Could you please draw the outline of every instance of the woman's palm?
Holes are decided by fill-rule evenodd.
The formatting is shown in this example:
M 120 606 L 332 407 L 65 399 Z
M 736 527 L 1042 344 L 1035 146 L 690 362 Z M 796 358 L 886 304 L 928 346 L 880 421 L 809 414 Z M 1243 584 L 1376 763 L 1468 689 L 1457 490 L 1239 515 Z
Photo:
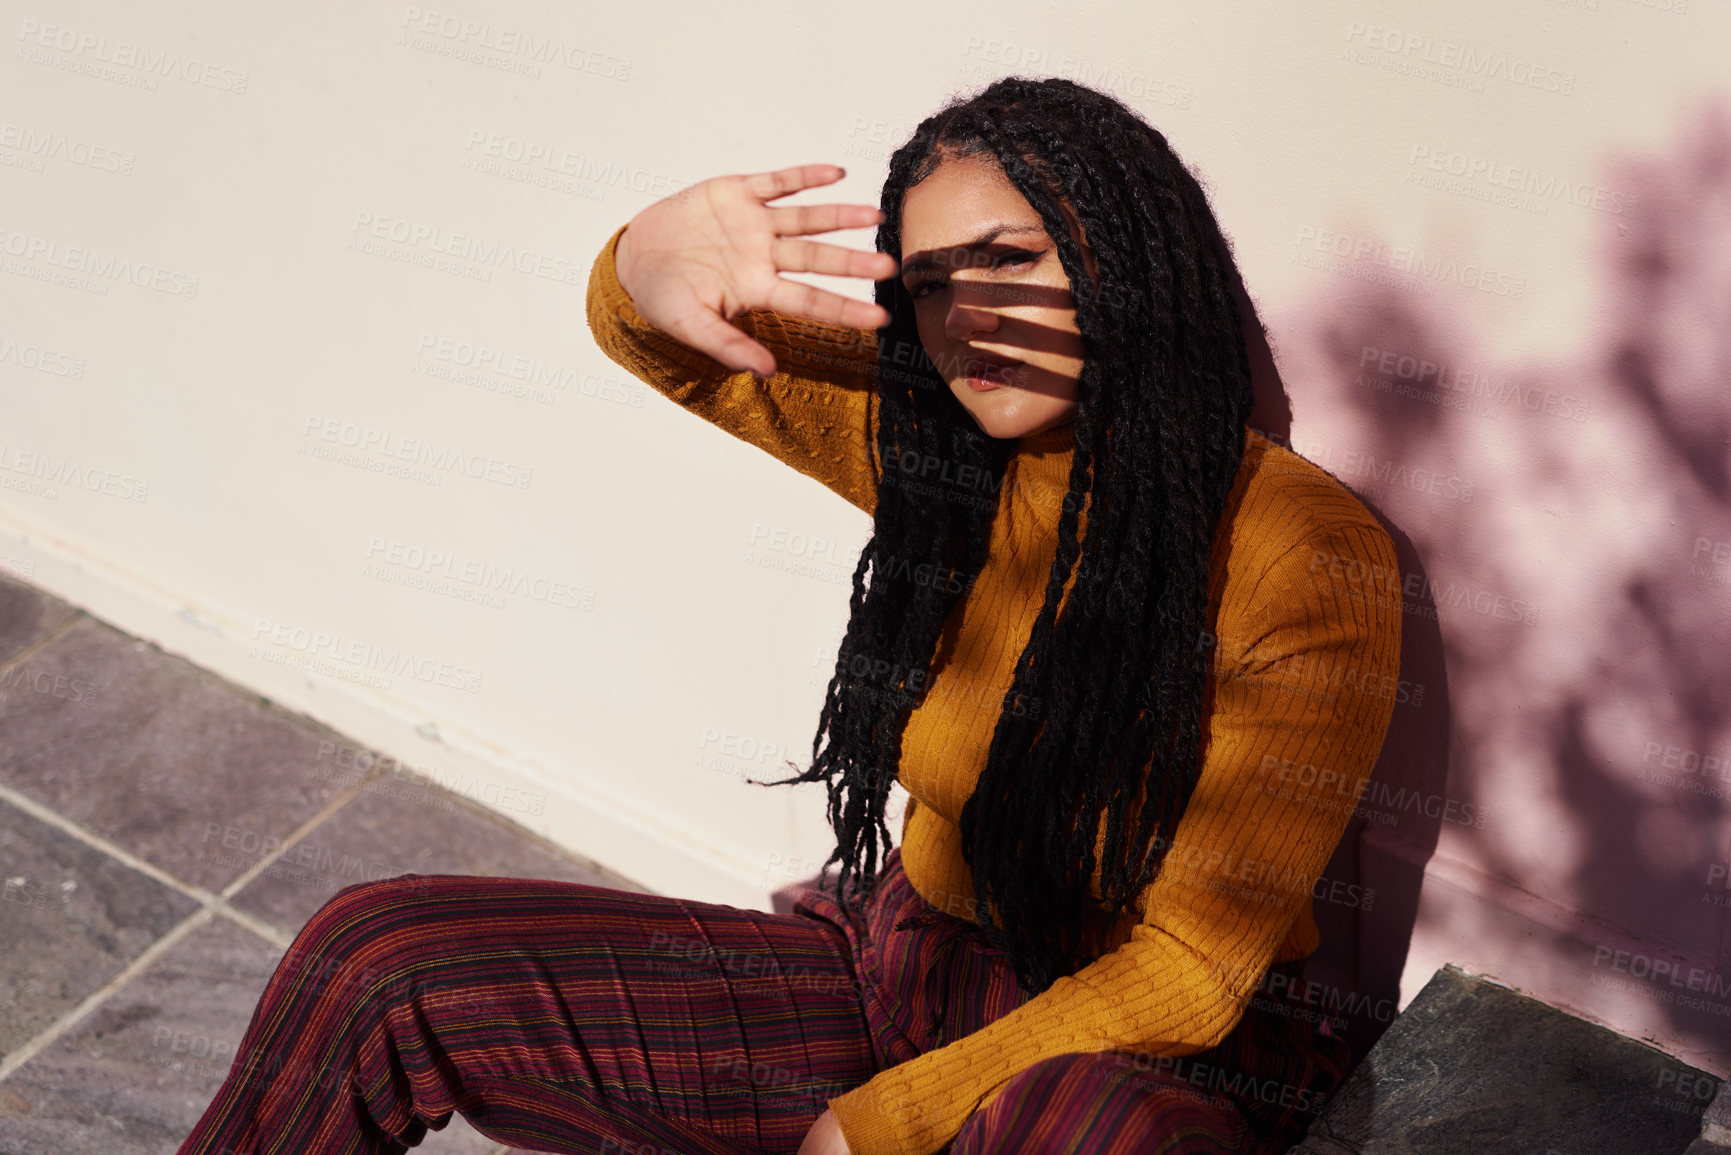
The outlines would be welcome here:
M 783 272 L 803 272 L 880 279 L 894 275 L 898 264 L 892 256 L 803 239 L 810 234 L 877 224 L 882 212 L 868 205 L 835 204 L 777 207 L 765 203 L 800 190 L 834 182 L 845 173 L 838 166 L 814 164 L 765 173 L 717 177 L 692 186 L 645 209 L 629 222 L 615 255 L 619 281 L 644 319 L 691 347 L 734 369 L 748 369 L 766 377 L 776 370 L 770 351 L 726 321 L 753 309 L 767 309 L 854 328 L 876 328 L 888 322 L 887 314 L 879 306 L 782 278 Z

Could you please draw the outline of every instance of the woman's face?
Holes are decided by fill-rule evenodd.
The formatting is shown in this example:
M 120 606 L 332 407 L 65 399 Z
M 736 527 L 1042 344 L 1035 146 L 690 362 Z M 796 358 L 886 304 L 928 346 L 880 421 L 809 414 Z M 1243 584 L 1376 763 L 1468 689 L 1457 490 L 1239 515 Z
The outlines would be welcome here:
M 925 351 L 956 397 L 988 437 L 1014 440 L 1073 421 L 1083 356 L 1069 280 L 1039 216 L 990 155 L 948 159 L 906 192 L 903 204 L 901 278 L 914 301 L 918 331 Z

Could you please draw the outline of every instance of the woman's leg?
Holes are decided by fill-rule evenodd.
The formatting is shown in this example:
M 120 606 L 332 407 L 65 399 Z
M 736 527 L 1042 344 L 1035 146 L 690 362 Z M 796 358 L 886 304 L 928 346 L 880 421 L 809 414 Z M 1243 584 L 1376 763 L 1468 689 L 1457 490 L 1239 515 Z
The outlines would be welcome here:
M 1036 1063 L 1011 1079 L 997 1097 L 970 1117 L 951 1147 L 951 1155 L 1220 1155 L 1255 1150 L 1250 1124 L 1229 1098 L 1189 1086 L 1184 1078 L 1135 1070 L 1132 1056 L 1121 1052 L 1069 1053 Z
M 846 938 L 822 920 L 552 881 L 413 875 L 343 889 L 299 933 L 261 997 L 227 1080 L 184 1145 L 180 1155 L 400 1152 L 460 1110 L 480 1131 L 501 1142 L 560 1152 L 793 1152 L 828 1100 L 871 1078 L 876 1065 Z
M 950 1155 L 1144 1155 L 1281 1155 L 1301 1139 L 1309 1123 L 1348 1075 L 1350 1049 L 1303 1003 L 1274 996 L 1254 998 L 1234 1030 L 1214 1049 L 1180 1058 L 1143 1051 L 1109 1051 L 1065 1054 L 1037 1063 L 1012 1078 L 992 1101 L 969 1117 L 952 1146 Z M 1286 963 L 1273 968 L 1284 980 L 1273 991 L 1303 991 L 1302 963 Z

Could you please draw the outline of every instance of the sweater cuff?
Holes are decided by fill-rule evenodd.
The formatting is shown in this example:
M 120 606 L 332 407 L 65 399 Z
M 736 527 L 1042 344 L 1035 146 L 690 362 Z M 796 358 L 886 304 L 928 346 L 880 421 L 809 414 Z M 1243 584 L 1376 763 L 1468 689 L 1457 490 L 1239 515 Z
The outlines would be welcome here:
M 608 306 L 628 328 L 649 329 L 653 328 L 637 311 L 630 296 L 618 279 L 617 272 L 617 246 L 622 235 L 629 226 L 629 222 L 616 229 L 605 244 L 594 269 L 601 295 Z

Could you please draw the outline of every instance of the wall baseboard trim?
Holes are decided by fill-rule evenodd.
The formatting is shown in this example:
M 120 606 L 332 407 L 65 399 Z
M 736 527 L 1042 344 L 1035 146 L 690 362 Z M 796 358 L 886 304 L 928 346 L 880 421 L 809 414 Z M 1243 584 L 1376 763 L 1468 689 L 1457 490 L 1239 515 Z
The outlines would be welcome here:
M 1714 959 L 1664 943 L 1649 941 L 1587 914 L 1567 909 L 1443 854 L 1434 854 L 1426 864 L 1418 921 L 1401 984 L 1402 1010 L 1439 966 L 1450 963 L 1657 1048 L 1685 1062 L 1719 1074 L 1731 1073 L 1731 1037 L 1723 1028 L 1731 980 Z
M 0 506 L 0 574 L 25 582 L 118 629 L 353 739 L 359 747 L 375 751 L 557 844 L 657 893 L 770 911 L 777 882 L 737 860 L 698 830 L 667 821 L 587 780 L 576 780 L 420 710 L 412 704 L 379 689 L 251 658 L 244 617 L 171 590 L 77 544 L 45 532 L 16 510 Z M 540 814 L 531 815 L 498 803 L 498 799 L 545 798 Z

